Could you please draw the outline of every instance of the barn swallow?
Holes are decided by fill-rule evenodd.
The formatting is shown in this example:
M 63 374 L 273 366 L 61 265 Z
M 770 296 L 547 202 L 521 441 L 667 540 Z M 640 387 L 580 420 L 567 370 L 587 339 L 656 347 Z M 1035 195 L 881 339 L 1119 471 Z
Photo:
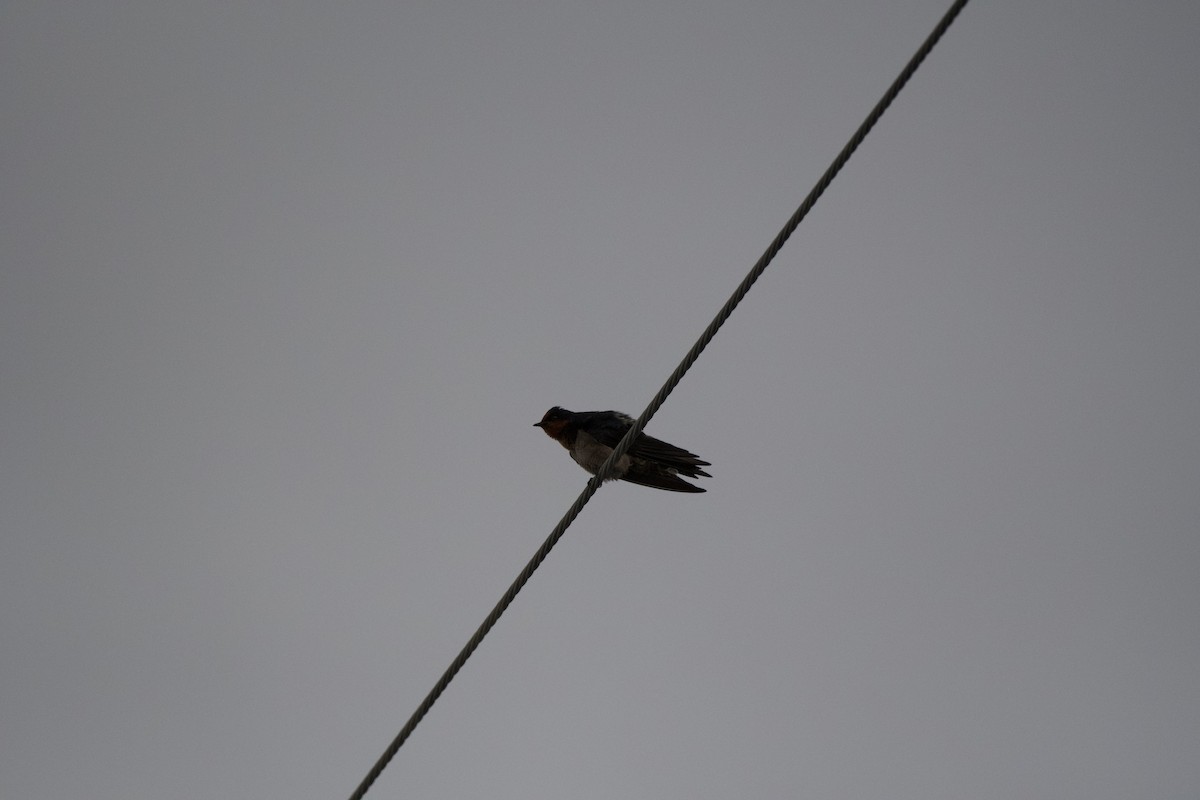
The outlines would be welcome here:
M 572 460 L 594 475 L 636 420 L 617 411 L 572 412 L 559 407 L 552 407 L 534 427 L 539 427 L 568 450 Z M 700 467 L 711 465 L 692 453 L 642 433 L 638 435 L 627 452 L 616 464 L 610 478 L 671 491 L 699 493 L 707 491 L 683 480 L 678 475 L 691 478 L 712 477 Z

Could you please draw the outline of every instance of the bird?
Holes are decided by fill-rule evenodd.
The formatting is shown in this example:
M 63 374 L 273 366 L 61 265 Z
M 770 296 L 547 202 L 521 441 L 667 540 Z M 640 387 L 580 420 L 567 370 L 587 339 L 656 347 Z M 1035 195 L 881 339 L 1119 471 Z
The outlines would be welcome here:
M 574 412 L 555 406 L 547 411 L 540 422 L 533 424 L 567 449 L 572 459 L 590 473 L 595 474 L 636 420 L 627 415 L 613 410 L 603 411 Z M 678 492 L 703 493 L 705 489 L 683 480 L 680 475 L 692 478 L 712 476 L 701 468 L 712 465 L 690 452 L 642 433 L 636 437 L 629 449 L 617 462 L 608 480 L 618 479 L 649 487 Z

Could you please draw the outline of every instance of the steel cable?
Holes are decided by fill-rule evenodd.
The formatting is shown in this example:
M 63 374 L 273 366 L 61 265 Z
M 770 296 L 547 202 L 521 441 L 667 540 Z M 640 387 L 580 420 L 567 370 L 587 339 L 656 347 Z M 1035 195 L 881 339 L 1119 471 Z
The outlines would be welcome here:
M 613 451 L 496 605 L 448 667 L 350 797 L 350 800 L 361 800 L 435 702 L 582 510 L 621 458 L 742 300 L 829 185 L 966 5 L 968 0 L 956 0 L 872 110 L 737 288 Z

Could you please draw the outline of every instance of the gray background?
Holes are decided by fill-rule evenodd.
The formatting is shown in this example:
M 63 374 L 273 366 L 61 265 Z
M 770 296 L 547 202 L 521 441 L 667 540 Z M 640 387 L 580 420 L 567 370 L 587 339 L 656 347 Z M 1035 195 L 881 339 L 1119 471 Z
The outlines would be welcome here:
M 105 0 L 91 3 L 5 2 L 0 27 L 3 164 L 0 308 L 0 793 L 5 798 L 346 797 L 581 489 L 587 476 L 532 424 L 550 405 L 640 411 L 945 9 L 947 2 L 173 3 Z M 975 2 L 649 428 L 714 462 L 708 495 L 684 496 L 615 483 L 601 491 L 378 783 L 370 796 L 437 798 L 1194 798 L 1200 795 L 1200 399 L 1200 4 Z

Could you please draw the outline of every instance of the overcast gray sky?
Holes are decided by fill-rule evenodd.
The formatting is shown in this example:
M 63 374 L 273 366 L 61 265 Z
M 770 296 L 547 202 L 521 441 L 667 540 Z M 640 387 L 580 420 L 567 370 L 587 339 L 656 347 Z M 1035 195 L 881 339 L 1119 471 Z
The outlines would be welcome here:
M 950 2 L 192 2 L 88 2 L 5 2 L 0 17 L 0 643 L 0 796 L 20 800 L 165 798 L 346 797 L 583 487 L 587 475 L 532 425 L 550 405 L 640 412 Z M 1200 4 L 976 0 L 961 18 L 648 429 L 713 462 L 707 495 L 678 495 L 621 483 L 603 488 L 375 786 L 369 797 L 502 798 L 1197 798 L 1200 781 Z

